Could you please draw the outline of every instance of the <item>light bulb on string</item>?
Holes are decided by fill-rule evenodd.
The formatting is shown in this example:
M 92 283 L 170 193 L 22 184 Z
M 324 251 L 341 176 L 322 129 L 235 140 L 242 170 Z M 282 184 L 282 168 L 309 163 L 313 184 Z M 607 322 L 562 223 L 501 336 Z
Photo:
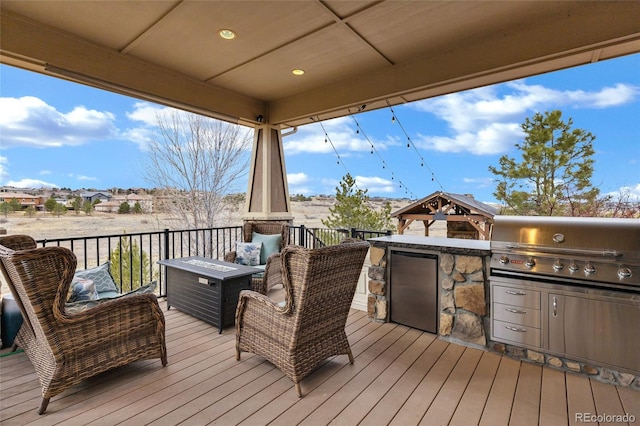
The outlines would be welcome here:
M 392 117 L 391 122 L 393 123 L 397 122 L 396 121 L 395 115 L 392 115 Z

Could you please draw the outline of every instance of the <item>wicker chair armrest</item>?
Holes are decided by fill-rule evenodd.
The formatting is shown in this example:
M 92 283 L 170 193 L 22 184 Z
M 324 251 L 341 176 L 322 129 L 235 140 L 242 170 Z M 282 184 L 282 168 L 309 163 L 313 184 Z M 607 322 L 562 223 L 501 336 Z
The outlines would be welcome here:
M 242 305 L 247 304 L 247 299 L 253 300 L 265 305 L 265 309 L 272 309 L 280 314 L 284 314 L 288 313 L 285 307 L 281 306 L 273 300 L 267 296 L 259 292 L 251 290 L 242 290 L 239 295 L 238 310 L 239 311 Z
M 156 295 L 148 293 L 133 294 L 111 299 L 105 299 L 95 306 L 86 309 L 80 312 L 72 313 L 67 312 L 64 308 L 60 310 L 54 305 L 54 314 L 57 320 L 63 324 L 70 325 L 89 322 L 93 320 L 102 319 L 109 317 L 117 318 L 128 310 L 134 309 L 138 305 L 149 305 L 150 312 L 156 309 L 161 312 L 158 304 Z
M 240 292 L 239 300 L 236 312 L 236 334 L 239 335 L 243 324 L 245 314 L 250 315 L 253 322 L 257 321 L 264 324 L 268 324 L 279 332 L 274 334 L 283 335 L 289 335 L 294 326 L 295 318 L 291 315 L 292 307 L 288 304 L 281 306 L 265 295 L 251 290 L 244 290 Z
M 236 257 L 236 251 L 229 251 L 231 252 L 227 252 L 224 256 L 224 261 L 231 263 L 235 263 Z

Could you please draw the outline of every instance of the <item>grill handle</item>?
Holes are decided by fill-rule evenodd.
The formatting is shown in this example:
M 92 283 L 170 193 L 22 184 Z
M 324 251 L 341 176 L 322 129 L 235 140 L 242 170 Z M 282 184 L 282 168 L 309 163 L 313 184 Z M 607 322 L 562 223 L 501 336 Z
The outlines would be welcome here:
M 573 256 L 577 255 L 580 256 L 587 256 L 609 258 L 616 258 L 623 257 L 623 253 L 613 250 L 598 250 L 576 249 L 572 249 L 548 247 L 543 247 L 535 245 L 525 244 L 506 244 L 505 247 L 514 251 L 519 251 L 526 252 L 535 251 L 554 254 Z

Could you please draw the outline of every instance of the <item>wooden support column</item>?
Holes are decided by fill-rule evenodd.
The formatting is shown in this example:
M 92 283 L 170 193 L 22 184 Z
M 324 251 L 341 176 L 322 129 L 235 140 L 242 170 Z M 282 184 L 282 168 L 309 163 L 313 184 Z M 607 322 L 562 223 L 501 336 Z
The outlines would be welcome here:
M 281 132 L 279 128 L 264 124 L 256 127 L 252 151 L 250 172 L 243 220 L 260 220 L 293 221 L 287 183 Z

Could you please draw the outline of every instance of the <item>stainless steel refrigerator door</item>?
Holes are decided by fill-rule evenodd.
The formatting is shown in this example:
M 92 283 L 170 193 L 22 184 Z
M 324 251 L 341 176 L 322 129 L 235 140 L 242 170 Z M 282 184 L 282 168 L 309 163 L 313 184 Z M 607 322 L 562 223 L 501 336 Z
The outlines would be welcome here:
M 433 333 L 437 333 L 438 321 L 438 294 L 437 271 L 437 256 L 422 253 L 391 251 L 390 260 L 390 321 Z

